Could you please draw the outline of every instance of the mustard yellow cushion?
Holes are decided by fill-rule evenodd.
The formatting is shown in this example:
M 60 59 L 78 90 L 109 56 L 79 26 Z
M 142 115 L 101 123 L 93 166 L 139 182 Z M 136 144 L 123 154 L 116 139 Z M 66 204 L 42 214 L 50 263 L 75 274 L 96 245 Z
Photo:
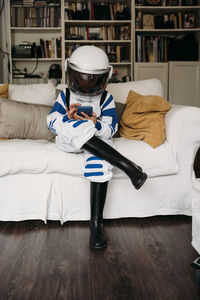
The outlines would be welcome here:
M 3 84 L 5 85 L 0 86 L 0 97 L 4 98 L 8 98 L 8 84 Z
M 171 107 L 170 103 L 166 100 L 160 96 L 148 95 L 145 96 L 138 94 L 131 90 L 128 95 L 125 109 L 121 119 L 120 126 L 120 136 L 124 137 L 128 139 L 143 140 L 154 148 L 162 144 L 165 140 L 165 126 L 164 117 Z

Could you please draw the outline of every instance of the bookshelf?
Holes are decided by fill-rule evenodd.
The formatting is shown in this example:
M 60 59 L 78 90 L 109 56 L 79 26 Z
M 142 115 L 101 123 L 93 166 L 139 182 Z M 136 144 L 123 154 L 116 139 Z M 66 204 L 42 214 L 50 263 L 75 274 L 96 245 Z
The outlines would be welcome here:
M 135 80 L 141 80 L 155 77 L 160 79 L 164 88 L 164 97 L 174 103 L 186 103 L 188 99 L 178 99 L 178 85 L 176 81 L 181 78 L 183 91 L 182 96 L 188 95 L 188 90 L 195 98 L 193 104 L 199 102 L 200 96 L 199 86 L 200 82 L 200 0 L 156 0 L 157 5 L 151 5 L 152 0 L 63 0 L 42 1 L 36 0 L 9 0 L 10 38 L 10 82 L 14 82 L 16 75 L 13 71 L 17 69 L 22 70 L 26 69 L 28 73 L 41 74 L 46 79 L 51 64 L 60 64 L 62 68 L 62 83 L 66 82 L 64 66 L 65 59 L 71 55 L 72 51 L 82 45 L 96 45 L 106 51 L 115 72 L 114 81 Z M 42 55 L 26 58 L 13 56 L 12 46 L 25 42 L 41 46 L 41 40 L 54 45 L 56 40 L 60 41 L 58 54 L 47 54 L 44 50 Z M 184 51 L 183 39 L 185 40 L 188 48 Z M 188 73 L 193 80 L 188 80 Z
M 61 45 L 61 5 L 60 1 L 38 1 L 10 0 L 9 3 L 10 37 L 9 35 L 10 69 L 10 83 L 27 82 L 28 77 L 41 82 L 46 81 L 48 74 L 49 67 L 53 64 L 61 64 L 62 60 Z
M 115 75 L 121 81 L 128 77 L 128 78 L 133 80 L 134 56 L 133 42 L 134 38 L 134 25 L 133 10 L 134 6 L 131 0 L 125 0 L 117 1 L 105 0 L 100 2 L 96 0 L 92 0 L 87 2 L 82 0 L 72 1 L 61 0 L 62 28 L 63 46 L 63 65 L 66 58 L 70 56 L 73 50 L 82 45 L 94 45 L 103 49 L 108 55 L 110 63 L 113 64 Z M 65 82 L 65 72 L 63 69 L 63 82 Z
M 135 0 L 135 44 L 134 80 L 146 79 L 152 76 L 161 79 L 163 84 L 165 97 L 169 99 L 172 103 L 182 104 L 196 105 L 200 106 L 200 95 L 198 85 L 200 82 L 198 72 L 199 68 L 200 48 L 200 0 L 158 0 L 156 5 L 152 5 L 152 0 Z M 191 97 L 186 99 L 189 92 L 194 96 L 194 100 L 191 104 Z M 178 81 L 181 81 L 182 89 L 183 93 L 179 91 L 179 85 Z M 189 73 L 193 79 L 191 83 L 188 77 Z M 181 99 L 178 94 L 185 97 Z

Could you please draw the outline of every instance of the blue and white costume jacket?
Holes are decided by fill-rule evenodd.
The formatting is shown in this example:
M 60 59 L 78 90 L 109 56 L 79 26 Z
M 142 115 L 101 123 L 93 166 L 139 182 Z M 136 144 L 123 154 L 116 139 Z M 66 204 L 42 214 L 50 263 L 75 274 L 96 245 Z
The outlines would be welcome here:
M 118 120 L 114 100 L 111 94 L 107 93 L 103 104 L 101 100 L 102 95 L 81 99 L 80 95 L 68 91 L 70 99 L 69 104 L 78 103 L 82 105 L 88 105 L 93 107 L 93 110 L 97 116 L 96 127 L 92 120 L 70 120 L 66 110 L 67 106 L 66 93 L 68 95 L 65 90 L 60 93 L 51 111 L 47 117 L 47 124 L 49 128 L 56 136 L 56 143 L 59 148 L 66 152 L 82 152 L 81 147 L 94 135 L 102 139 L 106 142 L 112 145 L 112 138 L 118 128 Z M 107 162 L 85 151 L 85 162 L 86 162 L 84 175 L 92 181 L 103 182 L 111 179 L 113 167 Z

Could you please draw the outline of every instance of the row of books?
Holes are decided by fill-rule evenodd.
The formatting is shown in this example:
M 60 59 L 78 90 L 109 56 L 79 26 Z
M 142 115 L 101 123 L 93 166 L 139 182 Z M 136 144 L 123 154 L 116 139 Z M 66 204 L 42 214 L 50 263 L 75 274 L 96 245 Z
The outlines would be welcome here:
M 128 46 L 114 45 L 100 45 L 102 46 L 98 46 L 107 53 L 110 63 L 129 63 L 130 61 L 130 47 Z M 81 45 L 79 44 L 75 43 L 77 44 L 69 45 L 65 48 L 65 58 L 70 57 L 73 51 Z
M 78 27 L 80 26 L 70 27 L 66 27 L 66 34 L 65 39 L 68 40 L 73 39 L 94 40 L 130 40 L 130 26 L 119 26 L 115 25 L 117 26 L 110 26 L 92 27 L 84 26 Z
M 168 38 L 167 36 L 163 36 L 157 35 L 159 36 L 152 36 L 139 34 L 137 35 L 136 36 L 136 62 L 167 62 L 167 42 Z
M 61 25 L 61 20 L 60 7 L 56 6 L 42 6 L 40 7 L 11 7 L 11 26 L 14 27 L 60 27 Z
M 59 0 L 11 0 L 11 5 L 15 5 L 32 6 L 53 5 L 60 5 L 61 1 Z
M 149 0 L 136 0 L 135 2 L 136 6 L 151 6 L 149 5 L 158 6 L 193 6 L 197 5 L 197 1 L 195 0 L 157 0 L 153 2 Z
M 40 44 L 37 48 L 39 47 L 38 51 L 37 49 L 37 54 L 38 58 L 61 58 L 62 56 L 62 39 L 61 37 L 59 38 L 52 38 L 52 40 L 48 40 L 40 39 Z
M 130 19 L 131 17 L 129 8 L 124 4 L 122 3 L 107 4 L 105 3 L 93 3 L 90 1 L 82 3 L 78 2 L 67 2 L 66 1 L 65 6 L 67 13 L 65 16 L 66 21 L 67 20 L 112 20 L 121 19 Z
M 138 12 L 137 11 L 135 22 L 136 29 L 176 29 L 189 28 L 193 28 L 198 24 L 195 24 L 195 12 L 189 12 L 185 13 L 181 12 L 177 12 L 166 14 L 155 14 L 157 15 Z

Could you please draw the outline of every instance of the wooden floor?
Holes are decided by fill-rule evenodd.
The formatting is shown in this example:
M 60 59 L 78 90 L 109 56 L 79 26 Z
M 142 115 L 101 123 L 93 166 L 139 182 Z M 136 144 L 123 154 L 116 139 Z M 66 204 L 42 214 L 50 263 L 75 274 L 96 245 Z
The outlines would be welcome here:
M 49 222 L 46 226 L 42 221 L 10 222 L 0 222 L 0 300 L 24 300 L 28 299 L 33 300 L 113 300 L 144 300 L 191 300 L 200 299 L 200 294 L 194 278 L 195 270 L 189 265 L 198 255 L 191 245 L 191 218 L 182 216 L 169 216 L 138 219 L 106 220 L 105 227 L 109 240 L 109 244 L 106 250 L 100 251 L 91 251 L 88 246 L 89 233 L 88 222 L 69 222 L 61 226 L 59 222 Z

